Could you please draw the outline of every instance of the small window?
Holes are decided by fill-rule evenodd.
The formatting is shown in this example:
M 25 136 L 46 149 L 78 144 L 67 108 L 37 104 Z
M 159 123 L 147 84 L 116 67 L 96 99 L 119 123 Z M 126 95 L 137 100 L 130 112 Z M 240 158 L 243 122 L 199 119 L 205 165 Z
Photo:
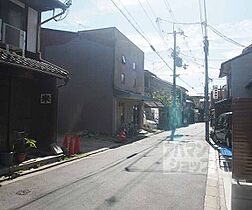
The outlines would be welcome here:
M 136 63 L 134 61 L 132 66 L 133 70 L 136 70 Z
M 134 79 L 134 83 L 133 87 L 136 88 L 136 79 Z
M 122 58 L 122 63 L 125 64 L 126 64 L 126 58 L 123 54 L 121 58 Z
M 124 84 L 125 84 L 125 74 L 123 72 L 121 75 L 121 83 Z
M 150 88 L 150 78 L 145 76 L 144 79 L 144 84 L 145 88 Z

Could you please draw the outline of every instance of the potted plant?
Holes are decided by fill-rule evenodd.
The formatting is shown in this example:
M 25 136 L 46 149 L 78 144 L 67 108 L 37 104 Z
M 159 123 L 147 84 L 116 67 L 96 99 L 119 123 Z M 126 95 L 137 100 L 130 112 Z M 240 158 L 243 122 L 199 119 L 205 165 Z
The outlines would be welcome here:
M 28 138 L 24 137 L 26 138 L 22 138 L 18 139 L 15 145 L 15 149 L 17 160 L 20 164 L 22 162 L 26 159 L 27 151 L 27 150 L 33 148 L 37 148 L 36 144 L 36 140 Z

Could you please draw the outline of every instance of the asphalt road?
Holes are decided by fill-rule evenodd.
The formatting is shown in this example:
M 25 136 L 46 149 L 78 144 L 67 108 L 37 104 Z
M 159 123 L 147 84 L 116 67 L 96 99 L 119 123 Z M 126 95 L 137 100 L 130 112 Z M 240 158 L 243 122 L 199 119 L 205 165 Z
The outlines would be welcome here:
M 164 132 L 160 134 L 114 149 L 80 160 L 66 164 L 13 181 L 0 187 L 0 209 L 92 209 L 179 209 L 192 210 L 203 209 L 206 186 L 206 181 L 208 157 L 208 146 L 204 140 L 204 124 L 196 124 L 185 128 L 178 129 L 176 137 L 174 141 L 167 141 L 168 132 Z

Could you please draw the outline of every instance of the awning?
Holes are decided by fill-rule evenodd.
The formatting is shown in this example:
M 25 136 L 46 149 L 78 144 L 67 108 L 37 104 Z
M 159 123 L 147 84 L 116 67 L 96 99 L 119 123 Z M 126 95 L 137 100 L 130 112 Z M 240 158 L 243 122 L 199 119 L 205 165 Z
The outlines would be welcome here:
M 69 74 L 66 70 L 48 62 L 44 61 L 39 61 L 21 56 L 18 55 L 13 53 L 7 52 L 6 50 L 0 49 L 0 64 L 2 64 L 20 68 L 27 70 L 35 71 L 57 77 L 58 78 L 63 79 L 67 79 Z
M 146 101 L 145 100 L 144 105 L 150 108 L 163 108 L 164 106 L 161 102 L 157 101 Z
M 140 101 L 144 100 L 144 96 L 140 94 L 131 92 L 129 91 L 119 89 L 115 88 L 114 91 L 114 96 L 121 98 L 133 100 L 142 100 Z

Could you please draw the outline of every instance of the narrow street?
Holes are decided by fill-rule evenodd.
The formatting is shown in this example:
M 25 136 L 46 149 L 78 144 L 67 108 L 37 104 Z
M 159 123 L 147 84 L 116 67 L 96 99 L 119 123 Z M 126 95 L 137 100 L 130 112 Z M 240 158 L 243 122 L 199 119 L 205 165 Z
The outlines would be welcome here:
M 204 140 L 204 123 L 190 125 L 189 127 L 181 128 L 176 131 L 176 139 L 172 142 L 167 140 L 168 132 L 164 132 L 148 138 L 83 159 L 52 168 L 48 170 L 37 173 L 5 183 L 0 188 L 1 194 L 0 201 L 1 205 L 0 209 L 170 209 L 199 210 L 203 209 L 206 186 L 208 156 L 209 146 Z

